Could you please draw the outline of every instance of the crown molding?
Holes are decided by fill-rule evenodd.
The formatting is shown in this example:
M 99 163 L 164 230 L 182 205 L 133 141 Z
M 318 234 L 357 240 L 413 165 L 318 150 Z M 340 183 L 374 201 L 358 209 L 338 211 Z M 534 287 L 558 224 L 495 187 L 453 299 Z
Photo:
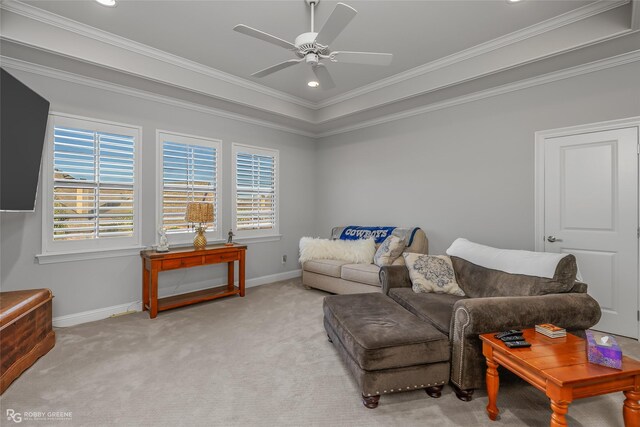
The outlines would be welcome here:
M 0 61 L 4 67 L 69 82 L 161 103 L 216 116 L 312 138 L 323 138 L 366 128 L 427 113 L 468 103 L 524 89 L 615 67 L 640 61 L 640 49 L 632 52 L 585 64 L 504 85 L 416 108 L 383 116 L 378 118 L 343 127 L 322 132 L 309 132 L 209 107 L 176 99 L 91 78 L 4 56 L 0 56 Z
M 161 103 L 203 113 L 277 130 L 314 138 L 317 134 L 251 117 L 193 103 L 141 90 L 72 73 L 0 55 L 0 63 L 4 67 L 73 83 L 121 94 Z
M 228 83 L 313 110 L 318 110 L 434 71 L 528 39 L 621 6 L 633 1 L 634 19 L 638 12 L 637 0 L 599 0 L 563 14 L 448 56 L 394 75 L 370 84 L 322 101 L 314 102 L 285 93 L 251 81 L 201 64 L 96 28 L 55 14 L 17 0 L 1 0 L 0 8 L 49 25 L 157 60 Z
M 627 4 L 631 0 L 598 0 L 594 2 L 539 23 L 477 45 L 456 53 L 416 67 L 375 82 L 316 103 L 313 108 L 320 109 L 346 101 L 357 97 L 437 70 L 496 50 L 560 28 Z M 634 0 L 635 4 L 639 1 Z
M 632 52 L 585 64 L 526 79 L 489 89 L 404 111 L 387 115 L 374 119 L 316 134 L 317 139 L 353 131 L 410 117 L 475 101 L 557 81 L 640 61 L 640 49 Z
M 268 87 L 201 64 L 131 40 L 61 16 L 16 0 L 1 0 L 0 8 L 19 15 L 101 42 L 139 54 L 191 71 L 247 89 L 285 101 L 290 102 L 311 109 L 317 109 L 316 103 Z

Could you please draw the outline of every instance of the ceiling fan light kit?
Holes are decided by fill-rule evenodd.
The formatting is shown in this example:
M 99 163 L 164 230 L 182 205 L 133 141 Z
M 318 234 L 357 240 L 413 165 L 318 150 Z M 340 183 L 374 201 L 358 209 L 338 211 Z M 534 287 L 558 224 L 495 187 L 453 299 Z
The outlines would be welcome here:
M 311 31 L 298 35 L 293 43 L 243 24 L 236 25 L 233 29 L 238 32 L 277 45 L 293 52 L 299 59 L 288 60 L 253 73 L 253 77 L 261 78 L 281 70 L 303 62 L 310 65 L 318 81 L 309 81 L 308 85 L 315 88 L 319 86 L 323 89 L 330 89 L 336 87 L 323 61 L 373 65 L 390 65 L 393 55 L 389 53 L 334 51 L 330 50 L 329 46 L 345 28 L 357 13 L 355 9 L 343 3 L 338 3 L 333 11 L 319 32 L 315 32 L 314 22 L 315 12 L 315 7 L 321 0 L 305 0 L 310 9 L 311 25 Z
M 117 6 L 117 4 L 116 0 L 96 0 L 96 2 L 104 6 L 109 7 L 113 7 Z

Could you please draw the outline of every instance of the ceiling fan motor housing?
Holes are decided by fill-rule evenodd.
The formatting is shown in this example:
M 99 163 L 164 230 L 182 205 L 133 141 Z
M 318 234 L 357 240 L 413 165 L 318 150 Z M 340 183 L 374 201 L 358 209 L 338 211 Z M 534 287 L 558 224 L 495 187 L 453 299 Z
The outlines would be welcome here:
M 320 54 L 324 54 L 328 53 L 327 47 L 317 44 L 316 41 L 317 33 L 313 32 L 309 32 L 298 35 L 295 40 L 295 44 L 298 50 L 296 53 L 299 57 L 306 57 L 308 53 Z

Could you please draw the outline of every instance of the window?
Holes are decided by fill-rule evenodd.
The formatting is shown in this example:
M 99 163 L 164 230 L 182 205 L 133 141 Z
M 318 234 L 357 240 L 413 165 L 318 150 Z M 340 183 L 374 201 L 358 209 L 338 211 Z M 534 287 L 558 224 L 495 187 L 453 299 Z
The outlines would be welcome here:
M 140 128 L 53 113 L 50 117 L 50 122 L 44 180 L 46 187 L 44 199 L 43 232 L 43 252 L 84 251 L 94 249 L 109 249 L 139 246 L 138 201 L 138 143 L 140 136 Z
M 234 192 L 233 197 L 234 202 L 233 217 L 234 228 L 239 237 L 257 237 L 278 235 L 279 224 L 278 217 L 278 173 L 279 151 L 237 144 L 233 144 L 233 177 L 234 181 L 233 188 Z
M 160 156 L 158 165 L 160 189 L 158 218 L 164 228 L 171 243 L 187 243 L 193 241 L 194 235 L 189 223 L 185 222 L 185 216 L 187 203 L 192 201 L 213 203 L 214 208 L 214 222 L 207 225 L 207 236 L 210 241 L 221 238 L 219 214 L 219 190 L 220 185 L 219 172 L 219 160 L 221 149 L 221 142 L 217 140 L 163 131 L 158 131 L 158 143 Z

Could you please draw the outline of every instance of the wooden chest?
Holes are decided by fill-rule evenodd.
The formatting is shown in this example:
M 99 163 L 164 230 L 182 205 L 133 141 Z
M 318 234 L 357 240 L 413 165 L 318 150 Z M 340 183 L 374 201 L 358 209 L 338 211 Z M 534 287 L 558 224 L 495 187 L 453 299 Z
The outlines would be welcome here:
M 55 334 L 52 327 L 52 292 L 48 289 L 37 289 L 6 292 L 0 292 L 0 394 L 4 392 L 14 380 L 18 377 L 38 359 L 54 347 L 55 343 Z

